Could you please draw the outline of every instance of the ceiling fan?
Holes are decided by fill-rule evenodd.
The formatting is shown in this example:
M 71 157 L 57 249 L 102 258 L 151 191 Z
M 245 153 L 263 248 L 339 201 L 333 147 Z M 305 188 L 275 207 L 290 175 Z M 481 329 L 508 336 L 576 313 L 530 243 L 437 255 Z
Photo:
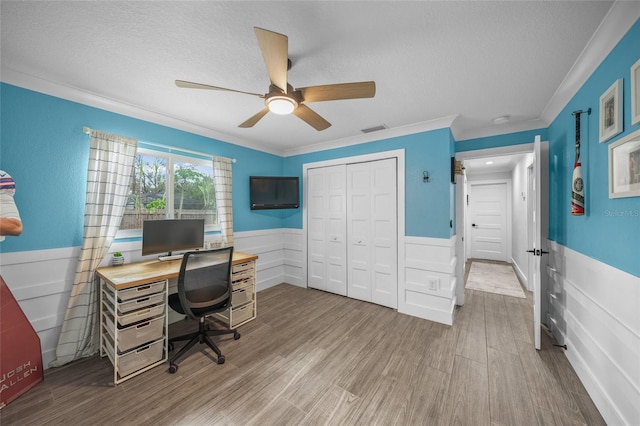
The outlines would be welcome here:
M 177 87 L 236 92 L 260 97 L 265 100 L 265 108 L 239 125 L 242 129 L 252 127 L 269 112 L 280 114 L 288 114 L 292 113 L 319 131 L 326 129 L 332 125 L 326 120 L 306 105 L 306 103 L 325 101 L 353 99 L 375 97 L 375 82 L 371 81 L 312 86 L 294 89 L 288 82 L 287 75 L 290 64 L 288 57 L 288 36 L 260 28 L 253 27 L 264 59 L 271 83 L 267 94 L 262 94 L 247 92 L 181 80 L 175 80 Z

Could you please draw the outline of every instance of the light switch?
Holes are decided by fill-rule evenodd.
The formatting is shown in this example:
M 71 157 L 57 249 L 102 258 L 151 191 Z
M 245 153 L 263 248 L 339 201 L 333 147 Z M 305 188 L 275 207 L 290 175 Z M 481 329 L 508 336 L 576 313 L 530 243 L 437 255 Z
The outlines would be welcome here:
M 428 280 L 428 284 L 429 290 L 436 291 L 439 289 L 439 279 L 435 278 L 429 278 Z

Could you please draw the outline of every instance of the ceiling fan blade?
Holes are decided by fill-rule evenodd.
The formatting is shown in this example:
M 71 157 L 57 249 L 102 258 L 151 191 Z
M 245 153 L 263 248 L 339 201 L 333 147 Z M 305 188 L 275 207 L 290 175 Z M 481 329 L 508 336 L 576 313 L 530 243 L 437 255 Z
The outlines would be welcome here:
M 288 46 L 288 36 L 256 27 L 254 29 L 266 66 L 271 82 L 285 93 L 287 92 Z
M 175 80 L 176 86 L 183 88 L 204 89 L 222 91 L 226 91 L 240 93 L 257 96 L 262 98 L 266 95 L 230 89 L 198 83 L 191 82 L 182 80 Z
M 300 104 L 293 112 L 294 116 L 295 115 L 317 130 L 320 131 L 324 130 L 331 126 L 331 124 L 318 114 L 304 104 Z
M 268 108 L 265 107 L 265 108 L 245 121 L 245 122 L 241 123 L 238 127 L 243 128 L 248 128 L 252 127 L 263 117 L 269 112 Z
M 376 88 L 374 80 L 365 82 L 347 83 L 304 87 L 295 89 L 301 93 L 305 102 L 313 102 L 337 100 L 355 99 L 360 98 L 370 98 L 375 96 Z

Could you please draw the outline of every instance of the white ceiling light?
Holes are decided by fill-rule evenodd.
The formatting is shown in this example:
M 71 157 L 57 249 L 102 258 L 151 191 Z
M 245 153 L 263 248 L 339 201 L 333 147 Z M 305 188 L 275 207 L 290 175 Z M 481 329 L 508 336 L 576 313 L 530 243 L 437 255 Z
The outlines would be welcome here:
M 277 95 L 267 98 L 265 102 L 270 112 L 281 115 L 285 115 L 290 114 L 294 111 L 298 104 L 294 99 L 284 96 Z
M 490 160 L 485 162 L 486 165 L 490 165 L 493 164 L 493 161 Z
M 493 119 L 493 123 L 496 124 L 504 124 L 510 121 L 510 116 L 508 115 L 502 115 L 504 116 L 500 116 Z

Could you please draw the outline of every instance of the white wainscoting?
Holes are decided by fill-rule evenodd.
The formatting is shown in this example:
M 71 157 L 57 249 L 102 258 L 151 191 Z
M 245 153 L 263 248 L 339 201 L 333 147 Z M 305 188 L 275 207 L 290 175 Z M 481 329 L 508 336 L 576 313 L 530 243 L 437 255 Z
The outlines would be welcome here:
M 550 294 L 550 327 L 558 341 L 567 345 L 566 355 L 599 410 L 608 424 L 640 425 L 640 278 L 629 274 L 558 244 L 550 242 L 549 286 Z
M 398 312 L 450 325 L 453 324 L 456 301 L 456 257 L 455 252 L 456 236 L 447 239 L 416 237 L 404 237 L 404 251 L 405 255 L 404 268 L 400 272 L 398 287 Z
M 1 273 L 12 293 L 39 336 L 40 340 L 44 369 L 48 368 L 48 363 L 55 359 L 55 351 L 75 275 L 75 269 L 80 251 L 79 247 L 21 252 L 3 253 L 0 259 Z
M 302 275 L 303 267 L 301 242 L 303 238 L 302 230 L 281 228 L 268 230 L 242 232 L 234 234 L 234 245 L 236 250 L 259 256 L 257 263 L 257 292 L 284 282 L 295 285 L 306 287 L 306 275 Z

